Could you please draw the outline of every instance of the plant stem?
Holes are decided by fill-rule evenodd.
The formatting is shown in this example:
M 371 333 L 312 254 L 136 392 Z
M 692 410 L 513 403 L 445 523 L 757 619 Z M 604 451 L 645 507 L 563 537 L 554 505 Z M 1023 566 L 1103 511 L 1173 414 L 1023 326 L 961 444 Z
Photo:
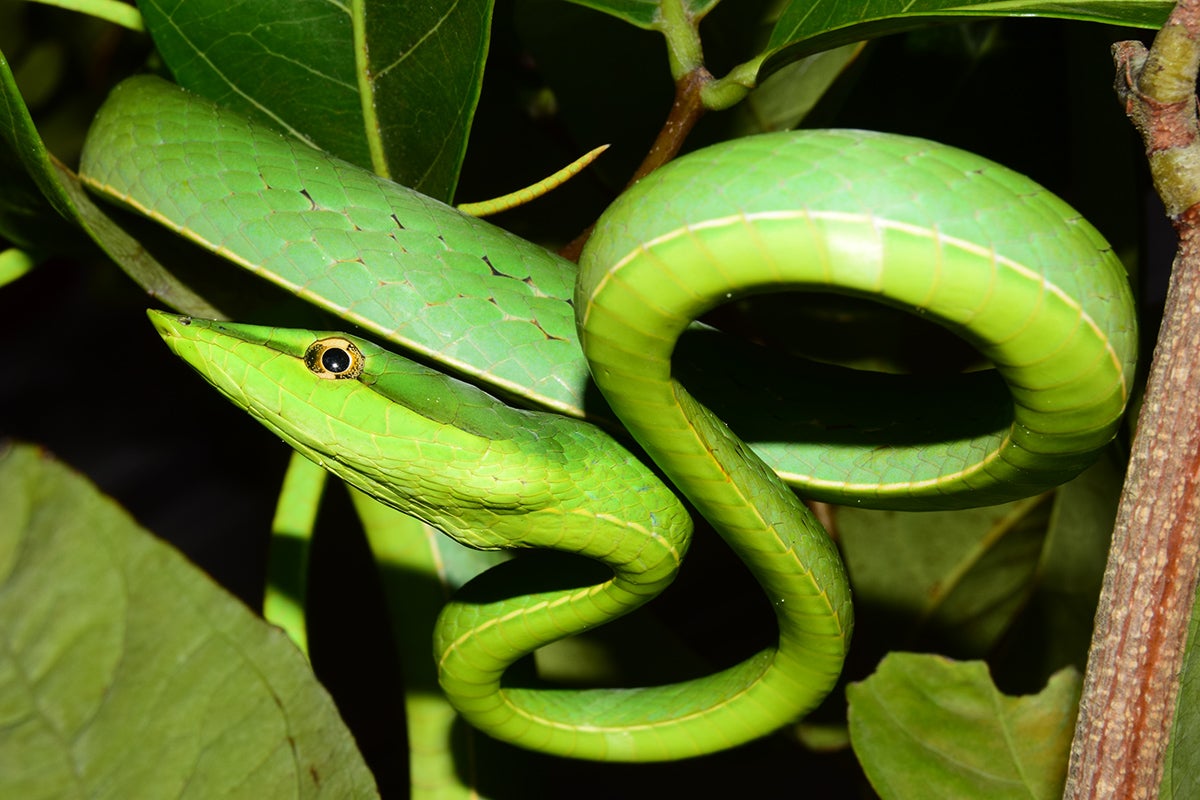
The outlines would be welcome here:
M 689 134 L 706 110 L 702 100 L 703 88 L 713 81 L 711 74 L 702 66 L 676 80 L 675 98 L 670 112 L 646 156 L 627 183 L 628 188 L 676 156 Z M 586 230 L 558 251 L 561 256 L 576 262 L 593 229 L 590 225 Z
M 698 17 L 693 17 L 685 7 L 684 0 L 661 0 L 659 6 L 661 14 L 658 28 L 667 40 L 667 49 L 671 75 L 677 83 L 696 70 L 703 67 L 703 56 L 698 27 L 700 21 Z
M 1098 611 L 1065 789 L 1065 798 L 1157 798 L 1167 743 L 1174 717 L 1179 675 L 1200 560 L 1200 300 L 1200 148 L 1194 92 L 1200 53 L 1200 0 L 1181 0 L 1148 53 L 1139 42 L 1121 42 L 1113 47 L 1118 70 L 1117 90 L 1131 119 L 1143 136 L 1153 178 L 1179 236 L 1179 244 L 1119 511 Z
M 650 150 L 629 181 L 629 185 L 633 185 L 659 167 L 673 159 L 678 153 L 687 137 L 706 110 L 702 102 L 703 88 L 714 80 L 705 68 L 701 67 L 686 74 L 676 82 L 675 98 L 671 109 Z

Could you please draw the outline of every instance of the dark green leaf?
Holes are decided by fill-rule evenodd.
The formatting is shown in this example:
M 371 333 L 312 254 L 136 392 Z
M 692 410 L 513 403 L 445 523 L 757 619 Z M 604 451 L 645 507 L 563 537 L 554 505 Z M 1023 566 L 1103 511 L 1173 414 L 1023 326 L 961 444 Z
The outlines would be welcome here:
M 1044 539 L 1048 504 L 1040 497 L 999 506 L 948 512 L 891 512 L 839 508 L 838 522 L 845 559 L 861 614 L 891 620 L 880 627 L 896 638 L 888 646 L 915 646 L 974 656 L 985 654 L 1007 630 L 1032 590 Z
M 219 0 L 145 0 L 140 4 L 148 27 L 167 65 L 181 85 L 287 132 L 344 159 L 440 199 L 452 197 L 480 89 L 490 27 L 491 0 L 410 4 L 402 8 L 387 2 L 358 3 L 345 6 L 314 0 L 223 2 Z
M 480 93 L 491 28 L 492 0 L 440 0 L 430 3 L 408 3 L 400 5 L 382 0 L 364 4 L 367 56 L 365 89 L 369 136 L 387 166 L 375 171 L 438 199 L 452 201 Z
M 763 53 L 766 60 L 759 72 L 759 80 L 785 65 L 807 55 L 849 43 L 970 17 L 1038 16 L 1081 20 L 1144 28 L 1155 28 L 1161 25 L 1174 4 L 1161 0 L 919 0 L 910 3 L 893 0 L 871 0 L 865 3 L 846 0 L 791 0 L 783 11 Z
M 287 2 L 221 2 L 217 0 L 143 0 L 139 4 L 147 26 L 168 68 L 182 86 L 288 132 L 369 170 L 372 164 L 360 97 L 350 6 L 311 0 Z
M 32 256 L 56 253 L 78 253 L 86 251 L 87 242 L 76 227 L 63 223 L 67 219 L 79 226 L 119 265 L 152 296 L 180 311 L 208 317 L 221 317 L 220 312 L 160 264 L 142 242 L 130 235 L 106 212 L 94 204 L 81 187 L 77 175 L 53 158 L 46 148 L 28 111 L 4 56 L 0 54 L 0 169 L 0 236 L 28 250 Z
M 73 205 L 60 184 L 47 151 L 25 104 L 5 56 L 0 52 L 0 148 L 0 224 L 0 235 L 12 243 L 32 251 L 59 252 L 64 239 L 64 219 L 73 219 L 77 216 Z
M 1012 647 L 1004 660 L 1012 662 L 1015 674 L 1024 674 L 1039 680 L 1065 666 L 1072 665 L 1082 669 L 1085 664 L 1122 482 L 1122 472 L 1113 453 L 1056 491 L 1050 521 L 1032 595 L 1010 637 Z

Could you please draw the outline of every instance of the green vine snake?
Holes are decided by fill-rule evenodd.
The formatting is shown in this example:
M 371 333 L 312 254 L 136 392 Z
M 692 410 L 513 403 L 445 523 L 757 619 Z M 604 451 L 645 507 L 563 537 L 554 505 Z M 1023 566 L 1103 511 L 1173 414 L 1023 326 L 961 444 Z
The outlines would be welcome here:
M 808 713 L 836 684 L 852 630 L 850 591 L 836 547 L 778 473 L 808 495 L 873 506 L 912 508 L 984 504 L 1039 492 L 1080 472 L 1114 436 L 1129 395 L 1136 337 L 1132 302 L 1123 269 L 1099 233 L 1063 202 L 1026 178 L 974 155 L 923 140 L 857 131 L 808 131 L 755 136 L 686 155 L 634 186 L 605 211 L 581 259 L 572 300 L 556 282 L 575 268 L 499 229 L 275 134 L 153 79 L 136 79 L 115 90 L 89 134 L 80 173 L 92 188 L 157 219 L 199 243 L 333 310 L 376 337 L 440 359 L 504 395 L 539 398 L 537 385 L 568 382 L 583 353 L 595 383 L 633 439 L 749 567 L 772 603 L 779 625 L 778 643 L 732 668 L 683 683 L 631 689 L 561 690 L 505 684 L 506 667 L 539 647 L 622 616 L 661 592 L 672 580 L 691 539 L 691 519 L 676 495 L 619 441 L 596 425 L 560 414 L 510 408 L 489 394 L 350 334 L 213 322 L 150 312 L 165 342 L 214 386 L 299 451 L 359 488 L 477 548 L 552 548 L 596 559 L 612 572 L 591 585 L 550 588 L 519 559 L 488 573 L 443 611 L 434 645 L 442 687 L 464 718 L 489 734 L 524 747 L 577 758 L 637 761 L 683 758 L 731 747 L 774 731 Z M 766 463 L 722 422 L 676 380 L 678 342 L 703 312 L 732 298 L 784 288 L 870 297 L 939 322 L 974 345 L 995 370 L 960 376 L 954 416 L 986 420 L 966 427 L 938 411 L 953 431 L 939 439 L 928 420 L 907 420 L 840 436 L 837 424 L 817 424 L 830 441 L 781 445 L 808 453 L 794 469 Z M 922 403 L 883 395 L 872 381 L 838 391 L 819 369 L 811 392 L 910 411 Z M 540 374 L 534 345 L 566 354 L 557 374 Z M 482 353 L 490 337 L 502 341 L 494 372 Z M 375 313 L 400 285 L 410 300 Z M 347 301 L 330 299 L 354 279 Z M 579 338 L 557 320 L 576 320 Z

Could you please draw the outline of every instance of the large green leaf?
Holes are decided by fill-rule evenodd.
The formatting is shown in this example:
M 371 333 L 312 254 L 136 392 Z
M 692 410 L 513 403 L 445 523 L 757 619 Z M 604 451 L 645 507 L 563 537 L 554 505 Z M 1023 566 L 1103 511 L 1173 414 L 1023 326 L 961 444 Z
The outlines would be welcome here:
M 140 4 L 148 29 L 179 84 L 294 135 L 321 149 L 445 201 L 452 198 L 480 90 L 490 30 L 491 0 L 442 0 L 398 6 L 385 0 L 362 0 L 344 5 L 318 0 L 240 0 L 144 0 Z
M 762 54 L 766 59 L 758 73 L 759 80 L 787 64 L 813 53 L 849 43 L 970 17 L 1038 16 L 1098 22 L 1133 27 L 1158 28 L 1175 4 L 1166 0 L 914 0 L 907 2 L 900 0 L 790 0 L 781 15 Z
M 211 798 L 374 797 L 374 783 L 327 694 L 314 679 L 304 658 L 279 631 L 262 622 L 169 547 L 152 537 L 83 479 L 31 447 L 9 445 L 0 455 L 0 649 L 0 796 L 28 798 L 100 797 Z
M 996 689 L 983 662 L 955 662 L 934 656 L 897 652 L 886 657 L 872 676 L 847 688 L 851 742 L 874 789 L 885 800 L 919 800 L 975 798 L 1003 799 L 1058 798 L 1061 794 L 1081 683 L 1079 673 L 1070 668 L 1056 674 L 1041 693 L 1026 697 L 1006 697 Z

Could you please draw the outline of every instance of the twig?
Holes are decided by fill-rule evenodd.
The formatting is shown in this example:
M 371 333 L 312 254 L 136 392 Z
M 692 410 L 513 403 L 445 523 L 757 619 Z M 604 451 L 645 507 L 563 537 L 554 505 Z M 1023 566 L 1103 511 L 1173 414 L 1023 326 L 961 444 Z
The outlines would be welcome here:
M 1112 48 L 1118 69 L 1117 90 L 1131 119 L 1143 136 L 1153 178 L 1179 236 L 1179 245 L 1109 556 L 1086 675 L 1065 793 L 1066 798 L 1150 798 L 1158 795 L 1167 743 L 1174 717 L 1179 675 L 1200 562 L 1200 217 L 1200 149 L 1194 91 L 1200 54 L 1200 0 L 1181 0 L 1148 52 L 1139 42 L 1121 42 Z
M 706 110 L 702 101 L 702 88 L 715 80 L 705 68 L 699 67 L 689 72 L 677 81 L 674 101 L 670 112 L 646 156 L 628 182 L 627 187 L 632 185 L 675 157 L 689 134 Z M 561 256 L 576 262 L 593 229 L 590 225 L 585 231 L 558 251 Z
M 702 103 L 702 89 L 714 80 L 711 74 L 702 66 L 686 74 L 677 82 L 674 102 L 668 117 L 646 157 L 630 179 L 629 185 L 634 184 L 676 156 L 689 134 L 706 110 Z

